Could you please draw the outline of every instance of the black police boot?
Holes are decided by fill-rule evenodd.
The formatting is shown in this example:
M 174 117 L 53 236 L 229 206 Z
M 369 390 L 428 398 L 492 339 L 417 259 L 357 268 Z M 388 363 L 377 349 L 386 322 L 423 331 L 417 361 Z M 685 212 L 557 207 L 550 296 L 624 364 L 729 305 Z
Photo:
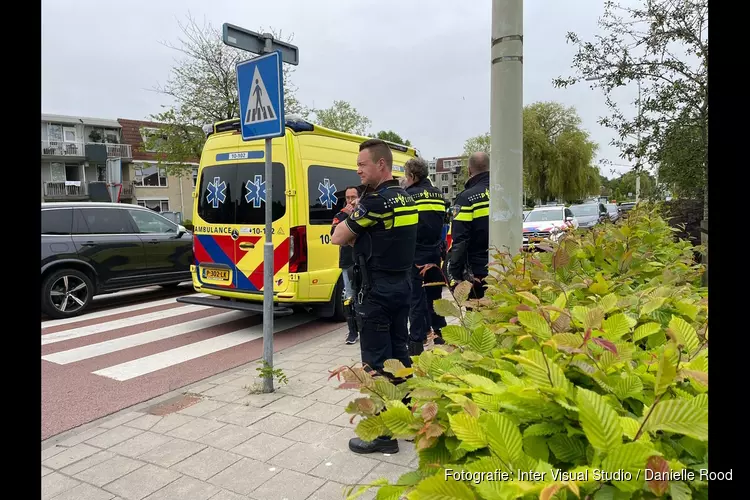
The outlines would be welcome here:
M 357 341 L 358 337 L 358 327 L 354 311 L 353 310 L 351 302 L 351 299 L 347 299 L 344 303 L 344 309 L 347 320 L 348 330 L 348 334 L 346 340 L 346 344 L 352 345 Z
M 435 336 L 434 340 L 433 338 L 433 343 L 436 345 L 442 345 L 446 343 L 442 337 L 442 335 L 440 329 L 433 329 Z
M 421 354 L 424 350 L 424 346 L 422 341 L 412 341 L 411 338 L 408 342 L 408 354 L 411 356 L 416 356 Z
M 392 454 L 398 453 L 399 451 L 398 441 L 385 436 L 381 436 L 372 441 L 364 441 L 359 438 L 352 438 L 349 442 L 349 449 L 354 452 L 360 454 L 367 454 L 377 452 Z

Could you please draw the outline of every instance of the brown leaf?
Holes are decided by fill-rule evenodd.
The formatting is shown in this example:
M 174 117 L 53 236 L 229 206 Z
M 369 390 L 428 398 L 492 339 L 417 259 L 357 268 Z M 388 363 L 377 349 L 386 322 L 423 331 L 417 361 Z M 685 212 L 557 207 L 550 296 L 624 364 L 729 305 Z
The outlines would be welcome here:
M 591 328 L 588 328 L 585 333 L 583 341 L 584 346 L 585 345 L 591 337 Z
M 668 462 L 663 457 L 654 455 L 650 457 L 647 462 L 646 468 L 653 472 L 648 476 L 654 478 L 647 481 L 648 486 L 651 492 L 660 498 L 668 491 L 669 487 L 668 473 L 670 469 Z M 667 479 L 663 479 L 666 475 Z
M 422 408 L 422 414 L 421 412 L 422 418 L 426 421 L 430 421 L 434 419 L 437 415 L 438 411 L 438 407 L 436 403 L 432 401 L 428 401 Z
M 537 244 L 539 245 L 535 245 L 535 248 L 542 250 L 546 252 L 553 252 L 554 250 L 553 248 L 548 245 L 542 244 Z
M 434 445 L 438 438 L 429 436 L 425 436 L 418 439 L 416 446 L 417 450 L 421 450 L 430 448 Z
M 562 485 L 558 483 L 555 483 L 544 488 L 540 494 L 539 499 L 542 500 L 550 500 L 562 487 Z
M 571 321 L 570 317 L 566 314 L 561 314 L 552 324 L 552 328 L 555 333 L 562 333 L 567 332 L 570 326 Z
M 703 386 L 708 387 L 708 373 L 703 372 L 694 370 L 683 370 L 679 371 L 683 377 L 689 377 L 691 378 Z
M 529 306 L 525 304 L 518 304 L 520 305 L 516 306 L 516 311 L 532 311 L 533 309 Z
M 358 382 L 344 382 L 337 387 L 337 389 L 360 389 L 362 386 L 362 384 Z
M 601 338 L 595 338 L 594 337 L 593 342 L 599 345 L 605 349 L 608 350 L 614 354 L 617 355 L 617 349 L 615 345 L 615 344 L 608 340 Z
M 480 409 L 476 403 L 469 399 L 463 404 L 464 410 L 473 417 L 478 418 L 480 414 Z
M 565 267 L 570 261 L 570 257 L 563 247 L 561 247 L 553 254 L 553 265 L 556 270 Z

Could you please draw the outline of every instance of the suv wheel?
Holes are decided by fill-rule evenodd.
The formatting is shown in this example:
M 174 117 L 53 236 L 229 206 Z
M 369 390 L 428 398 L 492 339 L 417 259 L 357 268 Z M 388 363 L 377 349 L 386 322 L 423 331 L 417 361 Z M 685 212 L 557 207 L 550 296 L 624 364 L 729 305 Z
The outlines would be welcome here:
M 42 286 L 42 311 L 52 318 L 67 318 L 82 314 L 89 306 L 94 291 L 92 283 L 88 276 L 82 272 L 74 269 L 62 269 L 47 276 Z

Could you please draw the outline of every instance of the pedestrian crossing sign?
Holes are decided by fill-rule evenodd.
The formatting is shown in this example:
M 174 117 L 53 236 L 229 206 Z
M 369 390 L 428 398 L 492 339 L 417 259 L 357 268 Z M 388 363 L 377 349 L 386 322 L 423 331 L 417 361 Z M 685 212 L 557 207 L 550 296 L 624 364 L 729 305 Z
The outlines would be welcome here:
M 284 99 L 282 58 L 280 52 L 272 52 L 265 55 L 241 62 L 236 66 L 242 137 L 244 141 L 266 138 L 279 137 L 285 135 L 284 116 Z

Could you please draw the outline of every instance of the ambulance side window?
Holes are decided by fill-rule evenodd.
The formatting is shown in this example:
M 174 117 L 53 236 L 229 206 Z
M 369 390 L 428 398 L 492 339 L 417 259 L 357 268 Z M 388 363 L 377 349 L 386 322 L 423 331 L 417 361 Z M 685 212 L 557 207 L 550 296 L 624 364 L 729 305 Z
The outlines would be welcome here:
M 314 225 L 330 225 L 335 215 L 345 205 L 345 189 L 350 186 L 360 186 L 361 181 L 354 168 L 350 169 L 329 166 L 311 165 L 308 169 L 309 224 Z

